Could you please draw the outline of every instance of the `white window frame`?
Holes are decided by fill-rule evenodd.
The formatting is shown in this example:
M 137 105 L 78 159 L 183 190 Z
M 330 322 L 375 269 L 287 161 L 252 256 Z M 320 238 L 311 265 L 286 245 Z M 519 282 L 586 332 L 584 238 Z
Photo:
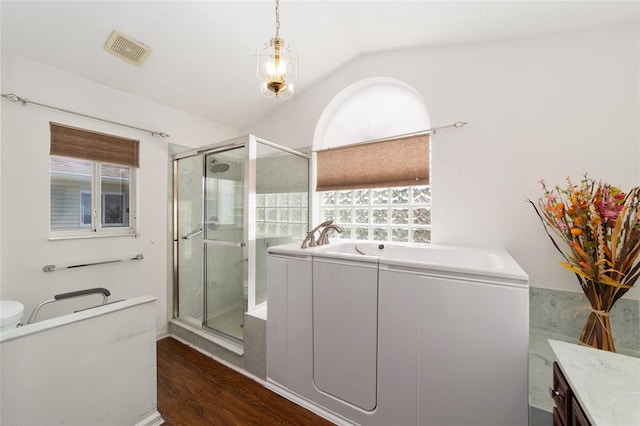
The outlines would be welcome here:
M 137 182 L 137 168 L 129 166 L 117 165 L 109 163 L 89 160 L 83 160 L 91 162 L 91 196 L 93 211 L 91 217 L 91 225 L 89 226 L 83 223 L 82 217 L 79 218 L 79 229 L 59 231 L 49 230 L 49 240 L 110 237 L 121 236 L 137 236 L 137 198 L 136 194 Z M 104 214 L 103 207 L 103 194 L 114 194 L 109 191 L 103 193 L 101 187 L 102 178 L 101 173 L 101 166 L 104 164 L 114 165 L 120 167 L 128 167 L 129 169 L 129 226 L 102 226 L 102 218 Z M 50 181 L 49 188 L 51 188 L 51 164 L 49 174 Z M 51 205 L 49 211 L 49 223 L 51 223 Z M 64 158 L 74 159 L 70 157 L 60 157 Z M 82 203 L 80 215 L 82 216 Z M 80 193 L 87 193 L 85 190 Z M 82 195 L 79 200 L 82 202 Z

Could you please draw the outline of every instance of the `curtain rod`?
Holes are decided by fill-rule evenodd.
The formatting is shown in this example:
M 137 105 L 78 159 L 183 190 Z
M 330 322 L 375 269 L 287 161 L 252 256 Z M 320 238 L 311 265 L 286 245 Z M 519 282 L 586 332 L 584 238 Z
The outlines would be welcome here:
M 468 124 L 468 122 L 459 121 L 448 125 L 446 125 L 432 128 L 409 133 L 382 138 L 364 141 L 352 144 L 329 148 L 315 150 L 312 152 L 317 152 L 329 150 L 343 147 L 368 144 L 403 138 L 403 137 L 407 137 L 425 134 L 431 134 L 435 135 L 439 130 L 450 128 L 459 128 L 464 126 Z
M 20 97 L 14 94 L 2 94 L 1 96 L 6 99 L 12 102 L 19 102 L 23 104 L 21 105 L 31 104 L 80 116 L 116 125 L 150 133 L 153 136 L 157 135 L 165 138 L 171 136 L 164 132 L 158 131 L 154 131 L 122 123 L 101 118 L 65 109 L 57 107 L 28 100 L 28 99 Z

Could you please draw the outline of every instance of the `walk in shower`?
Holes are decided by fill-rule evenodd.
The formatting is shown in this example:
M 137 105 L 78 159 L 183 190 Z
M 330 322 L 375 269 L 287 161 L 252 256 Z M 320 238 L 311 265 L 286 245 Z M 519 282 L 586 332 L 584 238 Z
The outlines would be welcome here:
M 266 302 L 266 251 L 269 246 L 301 240 L 305 237 L 309 219 L 309 156 L 248 135 L 242 137 L 173 155 L 173 220 L 174 262 L 173 313 L 174 319 L 226 340 L 243 344 L 244 313 Z

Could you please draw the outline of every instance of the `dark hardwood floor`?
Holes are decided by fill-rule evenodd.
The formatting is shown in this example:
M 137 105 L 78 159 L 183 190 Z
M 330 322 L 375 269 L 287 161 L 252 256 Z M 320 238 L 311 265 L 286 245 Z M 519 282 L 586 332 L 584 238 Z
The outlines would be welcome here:
M 158 374 L 158 410 L 168 426 L 233 425 L 332 425 L 332 423 L 272 392 L 261 385 L 172 338 L 168 337 L 157 342 Z

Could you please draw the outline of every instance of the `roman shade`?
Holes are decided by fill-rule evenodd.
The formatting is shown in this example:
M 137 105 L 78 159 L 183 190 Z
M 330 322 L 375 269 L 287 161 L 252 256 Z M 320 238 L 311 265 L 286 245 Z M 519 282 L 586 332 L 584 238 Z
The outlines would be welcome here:
M 103 162 L 134 167 L 139 167 L 139 141 L 77 128 L 56 123 L 50 122 L 50 130 L 51 136 L 50 151 L 50 155 L 78 158 L 87 160 Z
M 429 185 L 429 165 L 430 161 L 429 134 L 414 135 L 366 143 L 362 143 L 323 150 L 317 152 L 317 191 L 403 186 L 408 185 Z

